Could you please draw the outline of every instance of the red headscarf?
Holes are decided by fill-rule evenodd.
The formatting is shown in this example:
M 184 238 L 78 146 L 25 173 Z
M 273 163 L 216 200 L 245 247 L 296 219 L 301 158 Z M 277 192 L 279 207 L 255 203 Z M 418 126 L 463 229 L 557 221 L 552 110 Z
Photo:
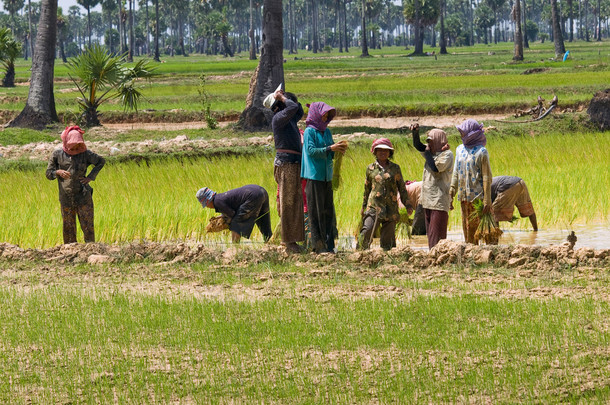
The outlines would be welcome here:
M 76 155 L 83 152 L 87 150 L 83 137 L 84 131 L 77 126 L 69 126 L 62 132 L 61 137 L 63 144 L 63 149 L 67 154 L 72 155 Z

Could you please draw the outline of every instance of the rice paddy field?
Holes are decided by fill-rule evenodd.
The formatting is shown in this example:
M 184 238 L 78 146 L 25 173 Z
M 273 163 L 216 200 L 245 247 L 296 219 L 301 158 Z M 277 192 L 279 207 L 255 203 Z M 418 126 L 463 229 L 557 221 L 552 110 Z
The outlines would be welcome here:
M 204 228 L 213 211 L 202 209 L 194 194 L 205 185 L 219 192 L 253 182 L 264 186 L 271 196 L 273 226 L 278 222 L 274 201 L 273 146 L 211 148 L 194 153 L 184 150 L 111 156 L 93 184 L 97 244 L 62 245 L 57 183 L 44 178 L 45 160 L 34 156 L 35 149 L 58 141 L 60 128 L 41 131 L 3 129 L 0 133 L 0 185 L 0 403 L 22 404 L 89 403 L 296 403 L 607 403 L 610 399 L 610 302 L 609 243 L 601 249 L 557 247 L 555 258 L 543 264 L 547 247 L 502 246 L 514 253 L 509 261 L 457 261 L 435 264 L 433 253 L 405 251 L 389 254 L 373 251 L 364 259 L 345 246 L 335 256 L 285 255 L 264 244 L 256 231 L 251 242 L 232 247 L 226 234 L 206 234 Z M 591 125 L 584 111 L 593 94 L 610 84 L 610 49 L 607 43 L 570 43 L 570 61 L 554 62 L 552 44 L 533 44 L 522 63 L 512 63 L 512 45 L 452 48 L 447 56 L 411 58 L 400 47 L 372 51 L 373 58 L 360 59 L 356 48 L 347 53 L 285 55 L 286 89 L 295 92 L 303 103 L 322 100 L 337 107 L 340 118 L 405 117 L 409 120 L 453 113 L 465 118 L 485 113 L 509 114 L 534 104 L 537 96 L 558 95 L 560 111 L 540 122 L 516 124 L 485 120 L 493 175 L 520 175 L 527 183 L 542 230 L 610 228 L 610 156 L 606 149 L 610 136 Z M 188 58 L 169 58 L 159 65 L 159 76 L 146 88 L 145 112 L 129 116 L 112 102 L 102 108 L 108 121 L 135 120 L 136 125 L 119 130 L 89 131 L 84 138 L 92 144 L 141 142 L 153 144 L 184 135 L 193 140 L 222 141 L 269 137 L 269 133 L 247 134 L 229 125 L 220 130 L 181 128 L 179 124 L 202 112 L 197 90 L 199 74 L 205 74 L 215 116 L 229 121 L 242 111 L 253 62 L 243 55 L 231 60 L 194 55 Z M 411 146 L 410 136 L 397 128 L 376 128 L 372 119 L 369 124 L 329 126 L 336 137 L 350 138 L 350 147 L 343 161 L 341 185 L 335 195 L 339 233 L 344 239 L 352 235 L 357 225 L 366 165 L 373 161 L 369 147 L 373 136 L 390 137 L 405 179 L 420 180 L 425 160 Z M 28 64 L 19 61 L 16 89 L 0 88 L 0 116 L 5 119 L 23 107 L 27 93 Z M 66 121 L 76 113 L 75 93 L 64 65 L 56 65 L 57 108 Z M 99 262 L 87 259 L 100 245 L 111 251 L 149 246 L 150 254 Z M 197 260 L 155 260 L 155 250 L 165 251 L 187 245 L 194 249 L 212 249 Z M 143 129 L 136 124 L 164 117 L 177 128 Z M 501 223 L 506 232 L 530 229 L 529 220 Z M 445 125 L 452 151 L 460 143 L 456 129 Z M 450 231 L 460 231 L 459 209 L 450 212 Z M 7 158 L 11 148 L 33 152 L 16 160 Z M 531 259 L 523 260 L 516 252 L 528 250 Z

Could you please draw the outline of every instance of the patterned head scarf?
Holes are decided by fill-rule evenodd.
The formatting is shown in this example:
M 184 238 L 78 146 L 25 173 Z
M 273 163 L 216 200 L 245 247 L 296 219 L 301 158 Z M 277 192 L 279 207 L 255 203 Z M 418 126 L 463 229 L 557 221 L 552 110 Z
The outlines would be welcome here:
M 434 154 L 450 149 L 448 142 L 446 133 L 442 130 L 438 129 L 433 129 L 428 132 L 427 137 L 427 143 L 430 147 L 430 151 Z
M 456 127 L 460 133 L 464 146 L 468 148 L 472 148 L 476 146 L 486 146 L 486 138 L 484 132 L 483 125 L 479 123 L 473 119 L 468 119 L 461 124 Z
M 336 113 L 336 109 L 330 106 L 323 102 L 315 102 L 307 105 L 309 108 L 308 115 L 306 119 L 306 124 L 308 127 L 312 127 L 319 131 L 324 132 L 326 129 L 329 122 L 335 117 Z M 322 118 L 325 113 L 329 112 L 328 113 L 328 121 L 324 121 Z
M 207 187 L 204 187 L 197 191 L 196 197 L 203 207 L 205 208 L 207 207 L 207 203 L 211 200 L 216 193 L 212 190 Z
M 83 137 L 84 131 L 77 126 L 69 126 L 62 132 L 61 137 L 63 144 L 63 149 L 67 154 L 72 155 L 76 155 L 86 151 L 87 149 Z

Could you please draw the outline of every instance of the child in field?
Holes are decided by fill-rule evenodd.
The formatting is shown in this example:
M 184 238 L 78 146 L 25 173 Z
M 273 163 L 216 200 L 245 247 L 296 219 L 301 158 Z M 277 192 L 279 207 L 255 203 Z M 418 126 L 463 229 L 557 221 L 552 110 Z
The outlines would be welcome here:
M 396 246 L 396 240 L 395 233 L 396 225 L 400 217 L 399 213 L 398 196 L 408 211 L 413 209 L 399 165 L 389 160 L 393 157 L 394 149 L 390 140 L 386 138 L 381 138 L 374 141 L 371 150 L 377 160 L 367 167 L 361 215 L 363 219 L 357 246 L 360 250 L 369 248 L 375 228 L 380 224 L 380 246 L 385 250 L 389 250 Z
M 63 222 L 63 239 L 65 244 L 76 242 L 76 216 L 78 216 L 85 242 L 95 242 L 94 223 L 94 209 L 92 197 L 93 190 L 89 183 L 95 180 L 105 163 L 104 158 L 87 149 L 83 137 L 84 131 L 77 126 L 69 126 L 61 133 L 62 148 L 54 150 L 48 162 L 46 177 L 50 180 L 58 179 L 59 197 Z M 93 164 L 92 170 L 86 175 L 87 168 Z

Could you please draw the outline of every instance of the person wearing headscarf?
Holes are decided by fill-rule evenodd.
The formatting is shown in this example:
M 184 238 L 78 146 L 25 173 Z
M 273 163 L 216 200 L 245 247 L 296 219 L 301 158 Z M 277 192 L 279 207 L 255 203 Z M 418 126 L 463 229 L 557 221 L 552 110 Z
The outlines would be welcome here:
M 95 242 L 94 221 L 94 207 L 92 197 L 93 190 L 89 183 L 95 180 L 105 163 L 105 159 L 92 151 L 88 150 L 83 138 L 84 131 L 77 126 L 69 126 L 61 133 L 62 148 L 54 150 L 48 162 L 46 177 L 50 180 L 58 179 L 59 197 L 63 222 L 63 239 L 65 244 L 76 242 L 76 216 L 78 215 L 79 222 L 84 235 L 84 242 Z M 86 172 L 90 165 L 94 166 L 87 176 Z
M 474 202 L 480 199 L 483 203 L 483 213 L 490 213 L 492 207 L 491 196 L 491 190 L 492 176 L 488 151 L 485 147 L 487 141 L 482 124 L 473 119 L 468 119 L 456 127 L 460 134 L 463 143 L 456 148 L 455 162 L 450 191 L 451 199 L 456 195 L 461 204 L 462 224 L 465 240 L 469 243 L 475 243 L 475 235 L 479 222 L 479 218 L 475 213 Z
M 272 237 L 272 231 L 270 217 L 269 199 L 267 191 L 263 187 L 254 184 L 250 184 L 221 193 L 217 193 L 207 187 L 202 188 L 196 193 L 196 197 L 200 203 L 204 208 L 210 208 L 223 215 L 228 223 L 232 236 L 232 241 L 237 244 L 242 236 L 249 239 L 255 224 L 257 226 L 266 242 Z
M 330 131 L 327 127 L 336 114 L 336 109 L 323 102 L 315 102 L 310 105 L 306 122 L 307 127 L 304 132 L 302 161 L 301 166 L 301 177 L 307 180 L 305 188 L 308 211 L 312 247 L 315 253 L 334 252 L 335 244 L 334 240 L 337 236 L 335 209 L 333 199 L 332 179 L 333 175 L 333 159 L 336 153 L 344 153 L 347 148 L 347 141 L 334 142 Z
M 421 153 L 426 162 L 424 166 L 420 202 L 424 210 L 426 233 L 430 250 L 442 239 L 447 239 L 448 213 L 451 209 L 451 200 L 450 189 L 453 167 L 453 155 L 449 146 L 446 133 L 439 129 L 432 129 L 427 134 L 427 146 L 421 143 L 419 135 L 419 125 L 414 123 L 411 127 L 414 147 Z
M 375 156 L 376 160 L 366 168 L 366 174 L 363 199 L 361 211 L 362 225 L 358 239 L 358 249 L 369 249 L 376 228 L 380 224 L 380 245 L 382 249 L 389 250 L 396 246 L 395 228 L 400 217 L 398 201 L 399 197 L 405 207 L 409 210 L 413 209 L 399 165 L 389 160 L 393 157 L 394 149 L 390 140 L 386 138 L 381 138 L 374 141 L 371 148 L 371 153 Z
M 497 222 L 504 221 L 512 222 L 513 218 L 514 208 L 517 207 L 519 213 L 522 218 L 528 217 L 530 221 L 534 231 L 538 231 L 537 219 L 529 193 L 527 186 L 522 178 L 515 176 L 498 176 L 493 178 L 491 186 L 492 214 Z
M 276 91 L 265 98 L 263 105 L 273 111 L 272 127 L 276 152 L 274 163 L 274 177 L 278 185 L 277 208 L 280 219 L 281 239 L 287 251 L 293 253 L 303 252 L 304 248 L 296 242 L 305 241 L 304 228 L 304 213 L 302 189 L 300 176 L 301 166 L 302 145 L 298 122 L 304 115 L 303 109 L 296 96 L 291 93 L 286 93 L 282 90 L 280 85 Z

